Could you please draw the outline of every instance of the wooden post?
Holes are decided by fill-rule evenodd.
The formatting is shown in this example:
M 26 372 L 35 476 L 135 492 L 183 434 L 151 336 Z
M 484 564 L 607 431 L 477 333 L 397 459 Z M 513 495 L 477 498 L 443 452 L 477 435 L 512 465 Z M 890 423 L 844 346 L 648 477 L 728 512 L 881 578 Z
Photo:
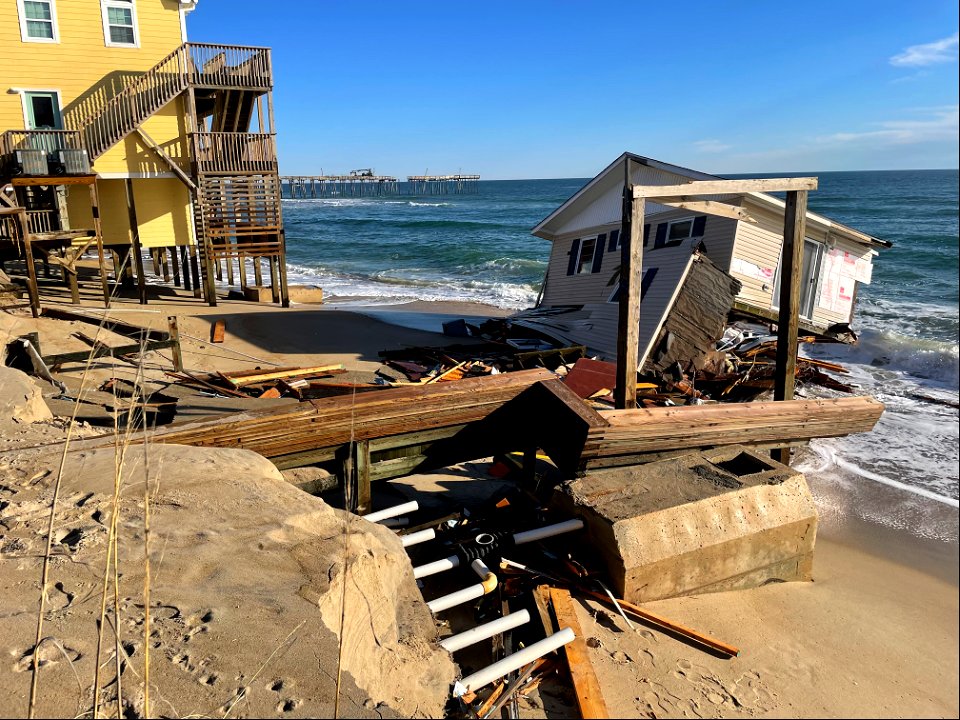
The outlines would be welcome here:
M 131 178 L 127 178 L 125 182 L 126 197 L 130 229 L 132 250 L 136 269 L 139 303 L 143 305 L 147 305 L 147 296 L 143 263 L 134 195 L 133 183 Z
M 276 303 L 280 303 L 280 296 L 278 280 L 277 265 L 277 258 L 274 254 L 269 257 L 269 263 L 271 282 L 272 302 Z
M 257 287 L 261 287 L 263 283 L 262 272 L 262 257 L 255 257 L 253 262 L 254 272 L 254 283 Z
M 20 210 L 17 214 L 19 219 L 23 244 L 24 259 L 28 278 L 28 290 L 33 318 L 40 317 L 40 303 L 35 264 L 32 250 L 31 235 L 29 225 L 29 220 L 25 210 Z
M 189 271 L 186 260 L 185 245 L 176 246 L 172 249 L 173 259 L 174 282 L 177 286 L 181 286 L 188 290 L 190 289 L 189 275 Z M 183 269 L 183 278 L 181 282 L 181 265 Z
M 794 399 L 796 367 L 798 347 L 798 333 L 800 290 L 803 259 L 808 192 L 802 190 L 787 192 L 784 220 L 783 244 L 780 277 L 779 317 L 778 322 L 776 363 L 774 379 L 774 400 L 778 401 Z M 773 459 L 789 465 L 790 457 L 790 447 L 772 451 Z
M 287 273 L 285 257 L 285 236 L 282 229 L 279 235 L 280 241 L 280 250 L 277 261 L 279 273 L 280 287 L 280 297 L 282 307 L 289 308 L 290 302 L 287 278 Z
M 202 298 L 202 291 L 198 259 L 198 245 L 191 245 L 188 249 L 190 269 L 190 273 L 192 280 L 194 297 L 198 298 Z
M 639 355 L 639 332 L 643 250 L 642 243 L 642 231 L 644 220 L 645 198 L 634 199 L 630 174 L 631 161 L 628 156 L 625 160 L 622 223 L 620 238 L 621 246 L 620 291 L 619 304 L 616 384 L 614 402 L 617 409 L 634 409 L 636 405 L 637 368 Z
M 184 368 L 183 364 L 178 325 L 178 321 L 176 316 L 168 316 L 169 339 L 175 343 L 171 347 L 173 366 L 175 372 L 182 372 Z
M 168 257 L 167 248 L 161 248 L 157 251 L 161 261 L 161 266 L 163 278 L 165 282 L 169 283 L 171 279 L 170 268 Z
M 110 291 L 106 265 L 105 254 L 102 233 L 102 225 L 100 217 L 98 192 L 95 181 L 89 187 L 92 216 L 96 242 L 100 274 L 105 307 L 110 307 Z
M 150 252 L 153 268 L 154 275 L 158 278 L 160 278 L 161 274 L 159 258 L 159 249 L 155 248 L 151 248 Z

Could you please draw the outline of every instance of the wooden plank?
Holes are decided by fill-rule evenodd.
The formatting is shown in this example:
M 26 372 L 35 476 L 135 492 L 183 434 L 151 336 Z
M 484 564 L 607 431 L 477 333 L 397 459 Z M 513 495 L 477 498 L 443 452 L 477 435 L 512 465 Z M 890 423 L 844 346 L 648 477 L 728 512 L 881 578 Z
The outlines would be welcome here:
M 343 369 L 343 364 L 336 364 L 277 371 L 239 377 L 222 374 L 220 375 L 226 379 L 235 387 L 241 387 L 262 382 L 315 375 L 321 375 L 325 373 L 335 373 Z
M 573 641 L 563 646 L 574 687 L 580 712 L 582 718 L 610 718 L 595 670 L 592 665 L 581 627 L 568 590 L 550 587 L 550 596 L 559 627 L 570 627 L 576 635 Z
M 628 157 L 625 164 L 621 238 L 621 260 L 620 275 L 621 291 L 619 300 L 616 385 L 614 392 L 615 407 L 620 408 L 636 408 L 637 367 L 639 362 L 639 333 L 643 250 L 641 235 L 644 222 L 644 201 L 635 201 L 635 187 L 630 184 L 630 170 L 631 162 Z
M 370 447 L 368 441 L 361 441 L 355 444 L 355 469 L 356 477 L 355 512 L 362 515 L 366 514 L 372 510 L 371 471 Z
M 224 319 L 217 319 L 211 327 L 210 338 L 210 342 L 215 343 L 223 343 L 225 339 L 225 330 L 226 324 Z
M 633 197 L 655 199 L 659 197 L 705 195 L 736 194 L 754 192 L 779 192 L 816 190 L 818 185 L 817 177 L 801 177 L 799 178 L 782 178 L 760 179 L 694 181 L 677 185 L 647 186 L 638 185 L 633 187 Z

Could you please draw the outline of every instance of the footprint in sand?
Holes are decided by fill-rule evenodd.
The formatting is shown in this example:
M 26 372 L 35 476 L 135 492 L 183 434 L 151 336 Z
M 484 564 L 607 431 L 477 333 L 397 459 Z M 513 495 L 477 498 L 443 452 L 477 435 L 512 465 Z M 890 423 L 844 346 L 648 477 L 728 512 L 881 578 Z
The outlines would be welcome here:
M 81 658 L 82 654 L 78 651 L 62 643 L 54 638 L 48 637 L 41 641 L 37 655 L 37 665 L 41 668 L 64 662 L 74 663 Z M 20 656 L 12 668 L 14 672 L 20 673 L 30 671 L 33 664 L 34 646 L 15 654 Z

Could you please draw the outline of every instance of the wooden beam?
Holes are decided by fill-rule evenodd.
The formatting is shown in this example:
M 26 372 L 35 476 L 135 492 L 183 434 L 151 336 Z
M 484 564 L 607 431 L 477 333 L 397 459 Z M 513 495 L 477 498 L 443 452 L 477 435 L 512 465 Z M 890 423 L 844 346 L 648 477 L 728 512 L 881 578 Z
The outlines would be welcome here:
M 842 397 L 844 398 L 742 403 L 721 403 L 697 406 L 663 407 L 611 411 L 604 414 L 611 426 L 590 429 L 582 458 L 588 461 L 592 458 L 686 449 L 691 450 L 738 444 L 786 443 L 803 441 L 818 437 L 833 437 L 871 431 L 882 414 L 885 405 L 870 397 Z
M 752 217 L 742 208 L 721 202 L 708 200 L 694 200 L 668 198 L 652 200 L 650 201 L 670 207 L 689 210 L 754 223 L 758 221 Z
M 95 183 L 89 186 L 90 199 L 92 216 L 94 229 L 101 283 L 104 300 L 104 306 L 109 308 L 111 299 L 110 294 L 109 282 L 107 272 L 100 214 L 98 189 Z
M 89 185 L 95 183 L 98 178 L 94 173 L 90 175 L 64 176 L 22 176 L 14 177 L 9 180 L 10 184 L 16 187 L 42 186 Z
M 636 384 L 639 355 L 639 332 L 643 250 L 641 235 L 644 222 L 644 201 L 634 201 L 634 186 L 630 184 L 630 161 L 627 157 L 625 164 L 621 236 L 620 298 L 619 302 L 616 387 L 614 393 L 615 406 L 621 409 L 636 408 Z
M 651 186 L 638 185 L 633 187 L 633 198 L 654 198 L 681 195 L 685 196 L 694 195 L 739 194 L 753 192 L 780 192 L 817 190 L 818 180 L 814 177 L 803 177 L 799 178 L 785 178 L 697 181 L 675 185 Z
M 147 305 L 147 295 L 139 232 L 139 228 L 136 211 L 133 183 L 131 178 L 127 178 L 125 182 L 126 197 L 131 238 L 131 244 L 137 276 L 137 281 L 139 304 Z
M 559 628 L 568 627 L 572 629 L 575 635 L 574 640 L 563 647 L 574 688 L 581 718 L 610 718 L 609 712 L 605 703 L 596 672 L 592 664 L 580 624 L 568 590 L 550 587 L 550 595 Z
M 197 190 L 197 186 L 193 181 L 165 151 L 146 132 L 142 127 L 137 127 L 136 131 L 145 144 L 158 156 L 189 189 L 194 194 Z
M 798 342 L 799 305 L 800 301 L 807 203 L 808 195 L 806 191 L 792 191 L 787 194 L 784 218 L 783 247 L 781 257 L 779 311 L 776 360 L 774 379 L 774 401 L 792 400 L 794 396 Z M 786 465 L 790 463 L 790 448 L 773 450 L 773 457 Z

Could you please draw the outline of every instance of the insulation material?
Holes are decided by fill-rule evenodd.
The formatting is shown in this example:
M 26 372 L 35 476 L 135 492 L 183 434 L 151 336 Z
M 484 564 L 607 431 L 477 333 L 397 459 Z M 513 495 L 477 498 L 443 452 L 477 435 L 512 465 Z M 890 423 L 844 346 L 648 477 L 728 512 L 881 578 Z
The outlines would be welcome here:
M 821 278 L 821 289 L 818 301 L 818 306 L 824 309 L 843 314 L 851 313 L 856 283 L 859 275 L 863 276 L 870 271 L 863 268 L 861 259 L 851 253 L 834 248 L 826 253 L 823 259 L 823 266 Z

